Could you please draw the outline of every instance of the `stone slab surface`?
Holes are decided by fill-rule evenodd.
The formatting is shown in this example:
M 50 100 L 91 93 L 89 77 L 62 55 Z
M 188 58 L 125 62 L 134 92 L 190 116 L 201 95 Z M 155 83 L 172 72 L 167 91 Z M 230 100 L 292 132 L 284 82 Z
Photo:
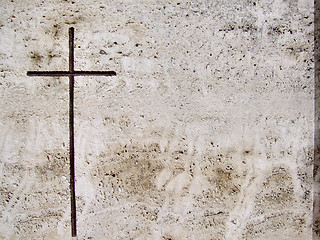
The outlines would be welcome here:
M 1 0 L 0 15 L 0 205 L 0 239 L 71 239 L 70 220 L 68 141 L 68 78 L 26 77 L 28 70 L 68 70 L 68 28 L 75 27 L 75 70 L 117 71 L 117 77 L 75 77 L 75 126 L 76 182 L 78 239 L 141 239 L 170 240 L 195 239 L 200 240 L 219 239 L 312 239 L 314 114 L 313 1 L 307 0 L 287 1 L 283 0 L 177 1 L 106 1 L 80 0 L 30 1 Z

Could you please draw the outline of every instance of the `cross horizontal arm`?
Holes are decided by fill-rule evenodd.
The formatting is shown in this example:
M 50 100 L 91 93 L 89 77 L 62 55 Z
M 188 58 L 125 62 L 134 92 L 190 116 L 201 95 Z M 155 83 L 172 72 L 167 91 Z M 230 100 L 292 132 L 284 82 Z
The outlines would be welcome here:
M 27 76 L 36 76 L 55 77 L 59 77 L 63 76 L 67 77 L 74 76 L 116 76 L 116 72 L 112 71 L 72 71 L 74 72 L 66 71 L 28 71 L 27 74 Z

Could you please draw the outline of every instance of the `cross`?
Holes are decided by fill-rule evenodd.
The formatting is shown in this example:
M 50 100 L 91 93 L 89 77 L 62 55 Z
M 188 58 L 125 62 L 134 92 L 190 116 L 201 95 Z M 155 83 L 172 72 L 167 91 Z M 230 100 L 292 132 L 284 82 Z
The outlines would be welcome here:
M 117 72 L 111 71 L 74 71 L 74 29 L 72 26 L 69 30 L 69 71 L 28 71 L 27 76 L 55 77 L 69 77 L 69 150 L 70 172 L 70 184 L 71 206 L 71 229 L 72 237 L 75 237 L 77 235 L 76 222 L 76 210 L 75 187 L 75 176 L 74 153 L 74 76 L 115 76 Z

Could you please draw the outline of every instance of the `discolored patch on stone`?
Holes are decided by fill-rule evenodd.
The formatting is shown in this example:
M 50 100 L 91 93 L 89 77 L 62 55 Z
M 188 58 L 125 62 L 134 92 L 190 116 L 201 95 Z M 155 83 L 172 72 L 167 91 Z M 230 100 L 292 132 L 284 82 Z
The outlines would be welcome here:
M 281 167 L 279 168 L 274 168 L 270 176 L 266 178 L 266 179 L 263 183 L 263 188 L 261 192 L 257 196 L 255 202 L 256 206 L 255 207 L 260 214 L 266 211 L 275 210 L 279 210 L 287 207 L 291 207 L 295 203 L 295 199 L 293 183 L 291 176 L 285 168 Z
M 13 192 L 8 189 L 3 187 L 4 188 L 0 188 L 0 202 L 1 200 L 0 205 L 3 209 L 4 208 L 7 206 L 11 199 L 13 195 Z M 0 217 L 2 214 L 2 210 L 0 213 Z
M 35 172 L 38 179 L 45 182 L 52 181 L 58 181 L 62 179 L 60 178 L 68 178 L 69 174 L 69 170 L 68 153 L 67 151 L 59 150 L 56 150 L 52 151 L 45 151 L 45 156 L 46 160 L 35 166 Z
M 150 201 L 159 203 L 163 200 L 160 196 L 155 184 L 155 181 L 159 173 L 163 168 L 163 164 L 161 160 L 161 153 L 158 144 L 152 144 L 147 146 L 132 146 L 124 145 L 115 150 L 112 155 L 105 156 L 104 161 L 95 167 L 93 174 L 95 178 L 99 180 L 100 191 L 101 196 L 110 196 L 111 198 L 122 199 L 140 200 L 145 201 Z M 106 199 L 98 199 L 98 200 L 107 202 L 110 200 Z
M 213 191 L 210 195 L 213 195 L 215 199 L 219 199 L 219 200 L 224 202 L 227 200 L 233 202 L 237 201 L 237 196 L 240 192 L 241 187 L 244 177 L 234 166 L 236 164 L 232 160 L 232 152 L 225 154 L 219 154 L 211 156 L 206 156 L 201 167 L 202 173 L 207 179 L 210 184 Z M 248 152 L 244 154 L 249 154 Z
M 36 52 L 31 52 L 30 54 L 30 58 L 33 63 L 37 65 L 39 65 L 42 61 L 43 57 L 40 53 Z
M 19 200 L 19 196 L 15 193 L 20 190 L 19 189 L 20 184 L 24 184 L 22 179 L 25 179 L 23 175 L 23 171 L 25 170 L 24 166 L 21 165 L 17 163 L 3 163 L 2 168 L 2 177 L 0 192 L 0 216 L 2 215 L 3 211 L 4 211 L 10 207 L 14 207 Z
M 318 218 L 314 219 L 313 230 L 315 235 L 319 237 L 320 239 L 320 217 L 316 217 Z
M 307 229 L 306 222 L 306 217 L 307 217 L 305 213 L 301 214 L 296 213 L 289 211 L 284 211 L 265 215 L 264 217 L 253 221 L 247 225 L 245 230 L 242 236 L 245 239 L 293 239 L 297 240 L 302 238 L 301 237 Z
M 19 216 L 14 224 L 14 228 L 16 232 L 16 234 L 20 235 L 24 235 L 27 239 L 28 237 L 32 238 L 36 235 L 39 239 L 44 238 L 57 239 L 54 233 L 57 229 L 51 226 L 57 226 L 59 222 L 62 218 L 65 213 L 61 209 L 59 210 L 44 209 L 39 212 L 30 214 L 29 215 Z

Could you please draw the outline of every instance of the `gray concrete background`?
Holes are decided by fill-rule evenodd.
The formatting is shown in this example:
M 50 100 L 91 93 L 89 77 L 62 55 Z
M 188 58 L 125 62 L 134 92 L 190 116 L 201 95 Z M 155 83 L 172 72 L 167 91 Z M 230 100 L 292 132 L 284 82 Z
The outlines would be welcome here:
M 198 1 L 1 1 L 0 16 L 0 60 L 1 118 L 0 235 L 1 239 L 71 239 L 70 227 L 69 169 L 68 160 L 68 78 L 33 78 L 25 76 L 28 70 L 68 70 L 68 28 L 75 27 L 75 70 L 115 70 L 117 77 L 76 77 L 75 110 L 76 188 L 78 221 L 78 239 L 312 239 L 313 190 L 314 116 L 313 2 L 308 0 L 292 1 Z

